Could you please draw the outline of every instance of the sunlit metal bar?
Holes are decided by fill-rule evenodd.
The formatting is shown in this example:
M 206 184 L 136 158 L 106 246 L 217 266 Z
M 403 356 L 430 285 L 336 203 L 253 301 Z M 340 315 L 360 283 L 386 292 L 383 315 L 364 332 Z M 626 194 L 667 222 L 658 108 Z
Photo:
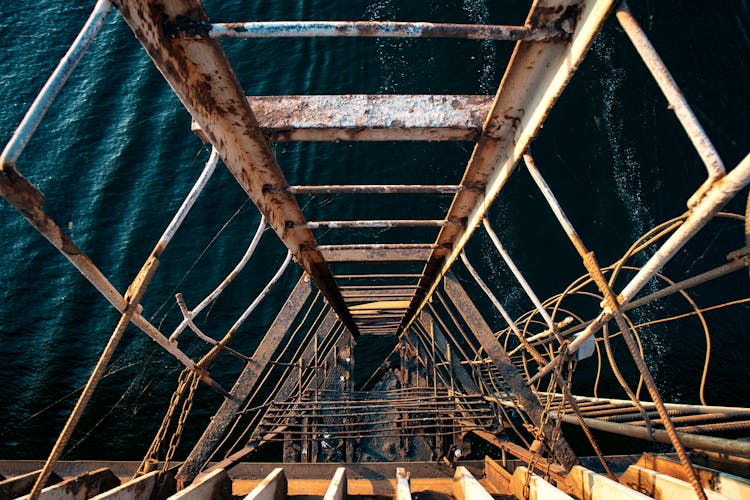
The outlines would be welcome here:
M 633 16 L 628 7 L 626 2 L 622 2 L 615 13 L 618 20 L 667 99 L 669 106 L 674 112 L 706 166 L 710 178 L 716 179 L 725 176 L 725 167 L 718 153 L 703 129 L 670 73 L 643 30 Z
M 287 252 L 285 259 L 275 274 L 253 301 L 243 312 L 228 331 L 227 336 L 229 336 L 236 332 L 244 322 L 266 296 L 281 277 L 285 271 L 292 259 L 292 255 L 291 252 Z
M 0 156 L 0 169 L 4 169 L 5 165 L 14 165 L 25 148 L 47 111 L 98 33 L 112 5 L 110 0 L 98 0 L 86 23 L 41 90 L 30 107 Z
M 438 220 L 343 220 L 339 221 L 312 221 L 306 222 L 301 226 L 311 229 L 339 229 L 362 228 L 388 228 L 411 227 L 442 227 L 450 225 L 462 225 L 460 221 Z
M 515 168 L 518 161 L 538 131 L 559 96 L 579 65 L 602 24 L 615 4 L 615 0 L 584 0 L 571 9 L 569 1 L 541 0 L 536 2 L 526 21 L 532 28 L 567 24 L 574 28 L 569 43 L 518 42 L 483 127 L 482 135 L 474 149 L 461 182 L 464 188 L 456 194 L 446 218 L 467 221 L 465 226 L 449 226 L 442 228 L 435 243 L 440 246 L 432 252 L 424 270 L 421 290 L 416 294 L 399 330 L 403 332 L 415 320 L 446 272 L 451 266 Z
M 170 342 L 174 342 L 193 319 L 197 315 L 217 298 L 244 268 L 249 261 L 258 245 L 265 229 L 266 225 L 266 221 L 265 216 L 262 216 L 255 234 L 244 255 L 232 270 L 213 291 L 200 302 L 194 309 L 190 310 L 181 323 L 175 329 L 169 338 Z
M 299 195 L 332 194 L 455 194 L 460 190 L 460 186 L 454 185 L 320 185 L 316 186 L 288 186 L 287 191 L 292 194 Z
M 264 134 L 269 140 L 281 142 L 296 141 L 476 141 L 479 135 L 493 96 L 489 95 L 357 95 L 299 95 L 277 96 L 252 96 L 246 97 Z M 194 120 L 190 128 L 205 141 L 209 140 L 199 125 Z
M 542 366 L 543 360 L 539 354 L 529 343 L 517 326 L 515 322 L 506 311 L 490 288 L 481 278 L 477 272 L 468 260 L 464 251 L 461 251 L 461 258 L 465 266 L 474 279 L 490 300 L 506 322 L 521 343 L 520 348 L 525 348 L 534 359 Z M 515 353 L 512 351 L 507 355 L 511 356 Z
M 263 21 L 255 22 L 186 24 L 178 27 L 177 32 L 183 36 L 208 36 L 212 38 L 230 37 L 245 38 L 289 37 L 387 37 L 410 38 L 445 38 L 487 40 L 506 40 L 510 41 L 525 40 L 543 41 L 548 40 L 564 40 L 568 34 L 560 29 L 548 28 L 533 29 L 525 26 L 490 25 L 418 22 L 371 21 Z
M 250 358 L 227 346 L 222 344 L 206 334 L 193 322 L 183 296 L 180 292 L 176 296 L 176 300 L 185 321 L 187 321 L 188 326 L 195 334 L 198 338 L 211 345 L 216 346 L 221 350 L 233 356 L 246 362 L 250 360 Z
M 546 310 L 541 303 L 537 296 L 516 265 L 502 244 L 486 218 L 482 221 L 485 230 L 508 267 L 531 301 L 552 332 L 556 332 L 557 328 Z
M 304 223 L 304 216 L 294 197 L 285 191 L 288 184 L 257 122 L 240 85 L 218 41 L 206 38 L 192 39 L 174 37 L 170 31 L 188 19 L 197 23 L 208 22 L 208 17 L 199 0 L 176 0 L 169 2 L 169 8 L 165 10 L 161 4 L 152 0 L 122 0 L 117 2 L 117 8 L 164 77 L 191 115 L 201 127 L 210 143 L 216 148 L 228 169 L 255 204 L 293 256 L 294 260 L 305 270 L 334 309 L 343 323 L 356 335 L 357 329 L 345 305 L 325 259 L 317 248 L 317 243 L 311 231 L 305 228 L 289 228 L 287 223 L 298 224 Z

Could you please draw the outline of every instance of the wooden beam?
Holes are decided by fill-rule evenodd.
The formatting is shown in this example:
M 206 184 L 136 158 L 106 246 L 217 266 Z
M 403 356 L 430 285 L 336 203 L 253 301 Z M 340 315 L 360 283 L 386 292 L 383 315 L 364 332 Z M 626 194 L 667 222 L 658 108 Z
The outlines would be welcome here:
M 126 482 L 115 488 L 102 493 L 90 499 L 92 500 L 150 500 L 158 479 L 160 472 L 158 469 L 151 472 Z
M 395 500 L 412 500 L 411 491 L 410 480 L 410 476 L 406 469 L 402 467 L 398 467 L 396 470 L 396 491 Z
M 625 485 L 614 481 L 607 477 L 580 466 L 575 466 L 570 471 L 563 482 L 558 484 L 569 494 L 581 500 L 617 499 L 628 500 L 648 500 L 652 498 Z
M 455 471 L 454 478 L 453 495 L 456 500 L 493 500 L 493 498 L 468 470 L 466 467 L 458 466 Z
M 484 459 L 485 464 L 484 468 L 485 476 L 485 480 L 498 492 L 503 492 L 510 491 L 510 484 L 512 476 L 510 472 L 509 472 L 494 460 L 487 456 Z
M 347 497 L 347 482 L 346 467 L 338 467 L 322 500 L 345 500 Z
M 616 2 L 612 0 L 536 0 L 525 24 L 535 29 L 552 26 L 569 25 L 572 31 L 569 41 L 564 43 L 523 41 L 517 43 L 483 127 L 482 134 L 475 147 L 460 184 L 462 188 L 455 196 L 445 219 L 466 221 L 464 226 L 443 226 L 436 240 L 436 247 L 432 252 L 424 269 L 420 290 L 416 294 L 400 328 L 399 333 L 405 330 L 416 318 L 420 310 L 425 306 L 444 275 L 458 257 L 477 226 L 514 170 L 520 158 L 540 129 L 559 96 L 578 67 L 597 33 Z
M 573 498 L 535 474 L 530 474 L 526 467 L 520 466 L 515 469 L 511 481 L 511 492 L 517 498 L 521 498 L 529 500 L 573 500 Z
M 635 465 L 631 465 L 620 478 L 621 483 L 644 493 L 650 497 L 657 498 L 661 500 L 681 500 L 685 498 L 691 498 L 695 497 L 695 492 L 692 485 L 689 483 L 665 474 L 659 473 L 649 469 Z M 704 488 L 704 492 L 709 500 L 727 500 L 731 497 L 724 496 L 717 492 Z
M 510 387 L 523 410 L 538 429 L 544 421 L 544 409 L 538 398 L 526 384 L 526 380 L 512 363 L 505 350 L 460 284 L 452 273 L 447 273 L 444 281 L 446 294 L 453 303 L 484 350 L 502 376 L 505 383 Z M 546 443 L 552 450 L 559 462 L 568 469 L 577 464 L 577 459 L 573 451 L 565 440 L 561 433 L 557 443 Z M 543 426 L 543 431 L 546 436 L 553 436 L 553 425 L 547 421 Z
M 225 398 L 203 433 L 178 471 L 177 478 L 184 481 L 193 479 L 236 417 L 237 413 L 244 404 L 249 395 L 256 387 L 260 376 L 266 369 L 271 359 L 310 295 L 311 287 L 309 278 L 303 274 L 258 346 L 250 361 L 245 366 L 230 392 L 231 398 Z
M 108 490 L 115 488 L 120 485 L 120 481 L 108 468 L 102 468 L 65 480 L 42 489 L 38 498 L 41 500 L 61 500 L 83 498 L 90 498 Z M 24 499 L 29 498 L 25 495 Z
M 231 480 L 227 473 L 224 469 L 219 468 L 206 475 L 196 482 L 172 495 L 168 500 L 198 500 L 227 498 L 231 498 Z
M 493 95 L 360 95 L 298 95 L 276 96 L 249 96 L 247 100 L 264 135 L 271 141 L 475 141 L 482 130 L 482 123 L 488 112 Z M 194 119 L 191 127 L 206 143 L 208 138 Z
M 0 481 L 0 498 L 11 499 L 16 498 L 29 493 L 41 471 L 41 469 L 10 477 Z M 62 481 L 62 478 L 53 471 L 44 486 L 48 486 Z
M 244 500 L 284 500 L 287 498 L 288 484 L 283 468 L 276 468 L 247 495 Z
M 264 136 L 219 42 L 211 39 L 182 39 L 171 36 L 183 25 L 209 21 L 208 17 L 199 0 L 116 0 L 114 4 L 182 103 L 205 132 L 206 137 L 219 153 L 224 163 L 292 254 L 295 260 L 310 276 L 350 331 L 356 336 L 357 328 L 350 316 L 335 281 L 311 231 L 301 226 L 305 221 L 302 212 L 294 197 L 286 191 L 288 184 Z

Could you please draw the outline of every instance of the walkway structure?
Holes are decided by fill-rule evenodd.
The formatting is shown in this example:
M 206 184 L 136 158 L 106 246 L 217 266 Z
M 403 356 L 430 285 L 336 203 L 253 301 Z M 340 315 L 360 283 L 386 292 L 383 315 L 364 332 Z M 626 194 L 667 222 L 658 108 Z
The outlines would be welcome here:
M 164 422 L 136 475 L 143 482 L 158 463 L 162 472 L 171 471 L 186 498 L 203 488 L 212 493 L 227 479 L 225 471 L 265 444 L 282 440 L 287 461 L 356 461 L 367 439 L 393 439 L 405 457 L 415 440 L 423 439 L 437 459 L 461 449 L 468 432 L 529 462 L 515 469 L 523 497 L 536 488 L 555 488 L 527 471 L 544 467 L 560 488 L 580 474 L 579 459 L 562 434 L 562 422 L 581 426 L 610 481 L 617 479 L 590 429 L 671 444 L 687 481 L 699 497 L 707 498 L 687 448 L 750 456 L 749 442 L 736 440 L 750 431 L 749 409 L 665 404 L 646 364 L 628 311 L 749 266 L 748 251 L 743 241 L 713 270 L 639 294 L 681 248 L 750 182 L 750 155 L 728 172 L 676 85 L 625 4 L 607 0 L 536 0 L 523 26 L 490 26 L 392 22 L 286 22 L 212 23 L 198 0 L 117 0 L 114 5 L 192 117 L 192 128 L 213 150 L 205 170 L 129 288 L 119 292 L 44 209 L 44 196 L 16 170 L 17 159 L 58 91 L 112 7 L 108 0 L 100 0 L 83 31 L 27 114 L 1 156 L 0 193 L 104 295 L 122 315 L 78 403 L 29 495 L 39 497 L 127 326 L 133 323 L 185 366 Z M 685 214 L 650 231 L 616 264 L 602 267 L 571 224 L 530 153 L 531 143 L 605 22 L 613 13 L 651 71 L 708 170 L 706 182 L 696 188 Z M 516 44 L 496 95 L 408 95 L 246 96 L 217 38 L 291 37 L 429 37 L 505 40 Z M 162 332 L 142 315 L 140 302 L 171 239 L 221 160 L 264 217 L 244 258 L 210 296 L 192 309 L 177 295 L 184 320 L 174 332 Z M 289 185 L 269 143 L 275 141 L 469 141 L 475 144 L 462 176 L 449 185 Z M 541 301 L 524 277 L 484 215 L 518 168 L 526 168 L 582 261 L 586 274 L 557 297 Z M 251 257 L 267 223 L 288 250 L 288 258 L 265 289 L 220 340 L 212 339 L 196 322 L 197 315 L 220 295 Z M 428 219 L 368 220 L 307 220 L 299 202 L 301 196 L 343 194 L 384 198 L 396 194 L 452 197 L 449 209 Z M 651 402 L 628 386 L 614 361 L 609 362 L 630 399 L 613 401 L 572 394 L 574 365 L 616 336 L 621 336 L 636 363 Z M 514 320 L 462 252 L 476 231 L 484 231 L 495 244 L 498 262 L 504 262 L 535 307 L 528 314 Z M 231 346 L 232 338 L 292 260 L 305 271 L 254 353 L 240 353 Z M 170 467 L 195 393 L 201 381 L 225 397 L 208 426 L 176 472 Z M 391 243 L 370 242 L 319 244 L 315 232 L 326 228 L 334 235 L 361 228 L 427 228 L 438 231 L 434 241 Z M 353 388 L 354 344 L 364 335 L 398 337 L 394 351 L 362 387 Z M 471 275 L 507 323 L 498 331 L 492 329 L 451 269 L 455 265 Z M 241 359 L 245 367 L 231 388 L 219 385 L 209 371 L 222 355 Z M 199 361 L 188 358 L 175 341 L 187 329 L 206 342 L 208 351 Z M 564 298 L 583 293 L 601 303 L 589 318 L 565 308 Z M 456 471 L 456 497 L 479 498 L 476 480 L 460 466 Z M 347 473 L 337 471 L 325 497 L 338 498 Z M 396 472 L 395 496 L 408 498 L 407 471 Z M 628 259 L 644 248 L 655 248 L 648 260 L 634 269 Z M 258 488 L 285 483 L 283 472 L 273 471 Z M 626 286 L 615 288 L 614 278 L 625 269 L 633 272 Z M 509 469 L 492 464 L 513 491 Z

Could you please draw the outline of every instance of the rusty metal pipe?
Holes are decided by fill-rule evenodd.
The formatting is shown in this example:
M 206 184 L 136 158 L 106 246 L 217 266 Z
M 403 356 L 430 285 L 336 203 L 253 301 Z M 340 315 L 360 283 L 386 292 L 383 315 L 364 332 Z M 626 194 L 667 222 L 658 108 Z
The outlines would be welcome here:
M 669 108 L 673 110 L 704 163 L 708 171 L 709 178 L 716 179 L 725 176 L 725 167 L 718 153 L 698 121 L 688 103 L 662 60 L 656 51 L 643 30 L 633 16 L 628 7 L 627 3 L 623 1 L 615 13 L 618 20 L 667 99 Z
M 330 194 L 456 194 L 461 188 L 457 185 L 319 185 L 317 186 L 288 186 L 287 191 L 292 194 L 299 195 Z
M 98 0 L 84 26 L 43 87 L 26 113 L 10 140 L 5 147 L 0 158 L 1 169 L 8 165 L 14 165 L 25 148 L 47 111 L 98 33 L 112 5 L 111 0 Z
M 217 23 L 196 26 L 189 25 L 177 30 L 187 36 L 200 36 L 206 34 L 211 38 L 233 37 L 238 38 L 301 37 L 386 37 L 409 38 L 454 38 L 459 39 L 523 41 L 539 41 L 564 40 L 568 34 L 559 29 L 543 27 L 533 28 L 522 26 L 488 25 L 418 22 L 366 21 L 272 21 L 266 22 Z
M 687 447 L 736 455 L 750 455 L 750 442 L 699 435 L 685 433 L 678 431 L 679 440 Z M 652 434 L 644 427 L 639 427 L 634 425 L 603 421 L 584 417 L 584 422 L 592 429 L 649 441 L 653 439 L 654 441 L 665 444 L 672 444 L 665 430 L 654 429 Z M 560 415 L 556 412 L 550 412 L 551 418 L 560 419 L 565 423 L 579 425 L 576 417 L 569 415 Z

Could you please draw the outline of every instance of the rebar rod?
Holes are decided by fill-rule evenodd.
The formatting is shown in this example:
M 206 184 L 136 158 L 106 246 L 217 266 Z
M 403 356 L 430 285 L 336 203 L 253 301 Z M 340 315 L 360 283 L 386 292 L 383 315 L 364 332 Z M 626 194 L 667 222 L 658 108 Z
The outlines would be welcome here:
M 98 33 L 111 9 L 112 4 L 110 0 L 98 0 L 84 26 L 55 69 L 27 111 L 24 117 L 0 156 L 0 169 L 15 165 L 18 159 L 51 105 Z
M 636 343 L 633 335 L 624 319 L 620 304 L 626 301 L 623 296 L 615 297 L 614 293 L 605 278 L 593 252 L 589 251 L 563 211 L 556 198 L 539 171 L 531 155 L 527 152 L 523 157 L 528 170 L 563 228 L 582 259 L 585 267 L 602 294 L 603 298 L 603 310 L 607 310 L 614 319 L 621 332 L 627 346 L 661 418 L 666 431 L 684 469 L 699 499 L 706 500 L 706 496 L 700 484 L 697 474 L 668 414 L 655 382 Z M 634 395 L 629 394 L 634 403 L 643 415 L 645 422 L 649 421 L 644 409 Z M 581 425 L 585 425 L 585 421 L 578 415 Z M 652 431 L 649 423 L 648 432 Z
M 616 17 L 622 27 L 658 84 L 669 104 L 669 109 L 673 110 L 704 163 L 710 179 L 717 179 L 725 176 L 725 167 L 719 155 L 702 127 L 666 66 L 658 54 L 641 27 L 632 15 L 626 2 L 622 1 L 616 12 Z
M 77 402 L 38 476 L 28 496 L 29 500 L 37 500 L 51 475 L 56 464 L 63 452 L 88 403 L 104 373 L 107 366 L 129 324 L 132 317 L 158 266 L 158 259 L 152 256 L 146 262 L 133 282 L 126 295 L 127 305 L 85 386 Z

